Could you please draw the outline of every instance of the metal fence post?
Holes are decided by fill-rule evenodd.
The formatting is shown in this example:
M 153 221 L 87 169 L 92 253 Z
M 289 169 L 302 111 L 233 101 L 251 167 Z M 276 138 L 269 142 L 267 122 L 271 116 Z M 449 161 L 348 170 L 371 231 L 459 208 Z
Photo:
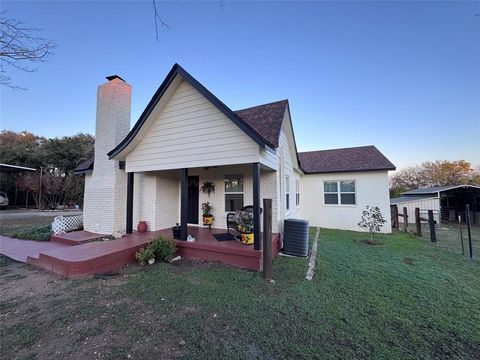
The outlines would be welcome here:
M 437 243 L 436 242 L 435 224 L 434 221 L 433 210 L 428 210 L 428 217 L 430 233 L 431 242 Z
M 470 208 L 468 204 L 466 206 L 466 221 L 468 237 L 469 247 L 469 253 L 471 260 L 473 257 L 472 241 L 471 232 L 471 219 Z
M 461 219 L 461 215 L 458 215 L 459 228 L 460 232 L 460 239 L 462 251 L 462 255 L 465 255 L 464 248 L 463 237 L 462 228 Z

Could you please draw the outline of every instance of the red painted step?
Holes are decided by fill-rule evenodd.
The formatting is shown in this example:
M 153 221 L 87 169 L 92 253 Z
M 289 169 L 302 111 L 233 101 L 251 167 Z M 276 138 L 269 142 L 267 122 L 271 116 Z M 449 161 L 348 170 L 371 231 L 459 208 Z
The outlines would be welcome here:
M 78 245 L 100 239 L 106 236 L 101 234 L 94 233 L 82 230 L 83 231 L 76 231 L 62 234 L 52 235 L 50 241 L 55 243 L 59 243 L 72 246 Z

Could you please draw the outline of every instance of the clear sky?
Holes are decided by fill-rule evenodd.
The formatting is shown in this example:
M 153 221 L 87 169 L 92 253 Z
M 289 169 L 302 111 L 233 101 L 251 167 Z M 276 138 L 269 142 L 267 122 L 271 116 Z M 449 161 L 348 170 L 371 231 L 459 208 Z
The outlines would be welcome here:
M 155 34 L 151 1 L 61 2 L 34 2 L 2 1 L 2 8 L 11 16 L 31 26 L 44 29 L 43 35 L 57 42 L 56 52 L 49 62 L 40 64 L 36 73 L 9 71 L 18 84 L 28 86 L 28 92 L 1 88 L 1 129 L 26 130 L 49 137 L 85 132 L 94 133 L 96 88 L 108 75 L 118 74 L 133 86 L 132 125 L 136 121 L 153 94 L 175 62 L 180 64 L 233 110 L 282 99 L 289 98 L 298 150 L 302 151 L 374 144 L 400 168 L 425 161 L 465 159 L 480 166 L 480 2 L 236 2 L 225 0 L 222 11 L 218 2 L 157 1 L 160 15 L 170 28 L 160 28 L 158 43 Z

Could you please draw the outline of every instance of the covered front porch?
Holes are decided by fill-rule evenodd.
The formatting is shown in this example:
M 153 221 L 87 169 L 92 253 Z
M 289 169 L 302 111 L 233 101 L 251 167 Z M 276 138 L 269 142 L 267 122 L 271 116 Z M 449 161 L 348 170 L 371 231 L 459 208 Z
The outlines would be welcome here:
M 149 231 L 160 231 L 170 236 L 172 227 L 178 223 L 180 227 L 180 240 L 186 240 L 189 235 L 202 234 L 202 240 L 205 244 L 206 233 L 201 231 L 209 228 L 204 228 L 202 221 L 202 203 L 209 203 L 213 208 L 214 221 L 209 239 L 210 244 L 218 244 L 220 249 L 226 245 L 214 238 L 213 234 L 227 232 L 227 214 L 240 210 L 245 206 L 253 206 L 253 225 L 254 241 L 253 250 L 261 250 L 262 224 L 262 215 L 261 202 L 264 197 L 273 199 L 272 219 L 273 233 L 278 233 L 277 192 L 277 172 L 258 163 L 236 164 L 219 166 L 147 171 L 141 172 L 128 172 L 127 192 L 126 233 L 131 235 L 139 221 L 147 221 Z M 213 184 L 215 188 L 211 193 L 201 191 L 202 185 L 206 182 Z M 240 244 L 236 244 L 241 247 L 250 247 Z

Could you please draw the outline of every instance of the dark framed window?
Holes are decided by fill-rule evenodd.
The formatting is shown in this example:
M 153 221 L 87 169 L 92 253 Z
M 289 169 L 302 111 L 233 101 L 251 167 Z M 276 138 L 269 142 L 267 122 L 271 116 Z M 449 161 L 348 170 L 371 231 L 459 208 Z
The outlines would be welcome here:
M 298 207 L 300 204 L 300 180 L 298 179 L 295 180 L 296 200 L 296 206 Z
M 289 182 L 290 180 L 289 176 L 286 176 L 285 179 L 285 185 L 286 203 L 286 210 L 289 210 L 290 208 L 290 186 Z

